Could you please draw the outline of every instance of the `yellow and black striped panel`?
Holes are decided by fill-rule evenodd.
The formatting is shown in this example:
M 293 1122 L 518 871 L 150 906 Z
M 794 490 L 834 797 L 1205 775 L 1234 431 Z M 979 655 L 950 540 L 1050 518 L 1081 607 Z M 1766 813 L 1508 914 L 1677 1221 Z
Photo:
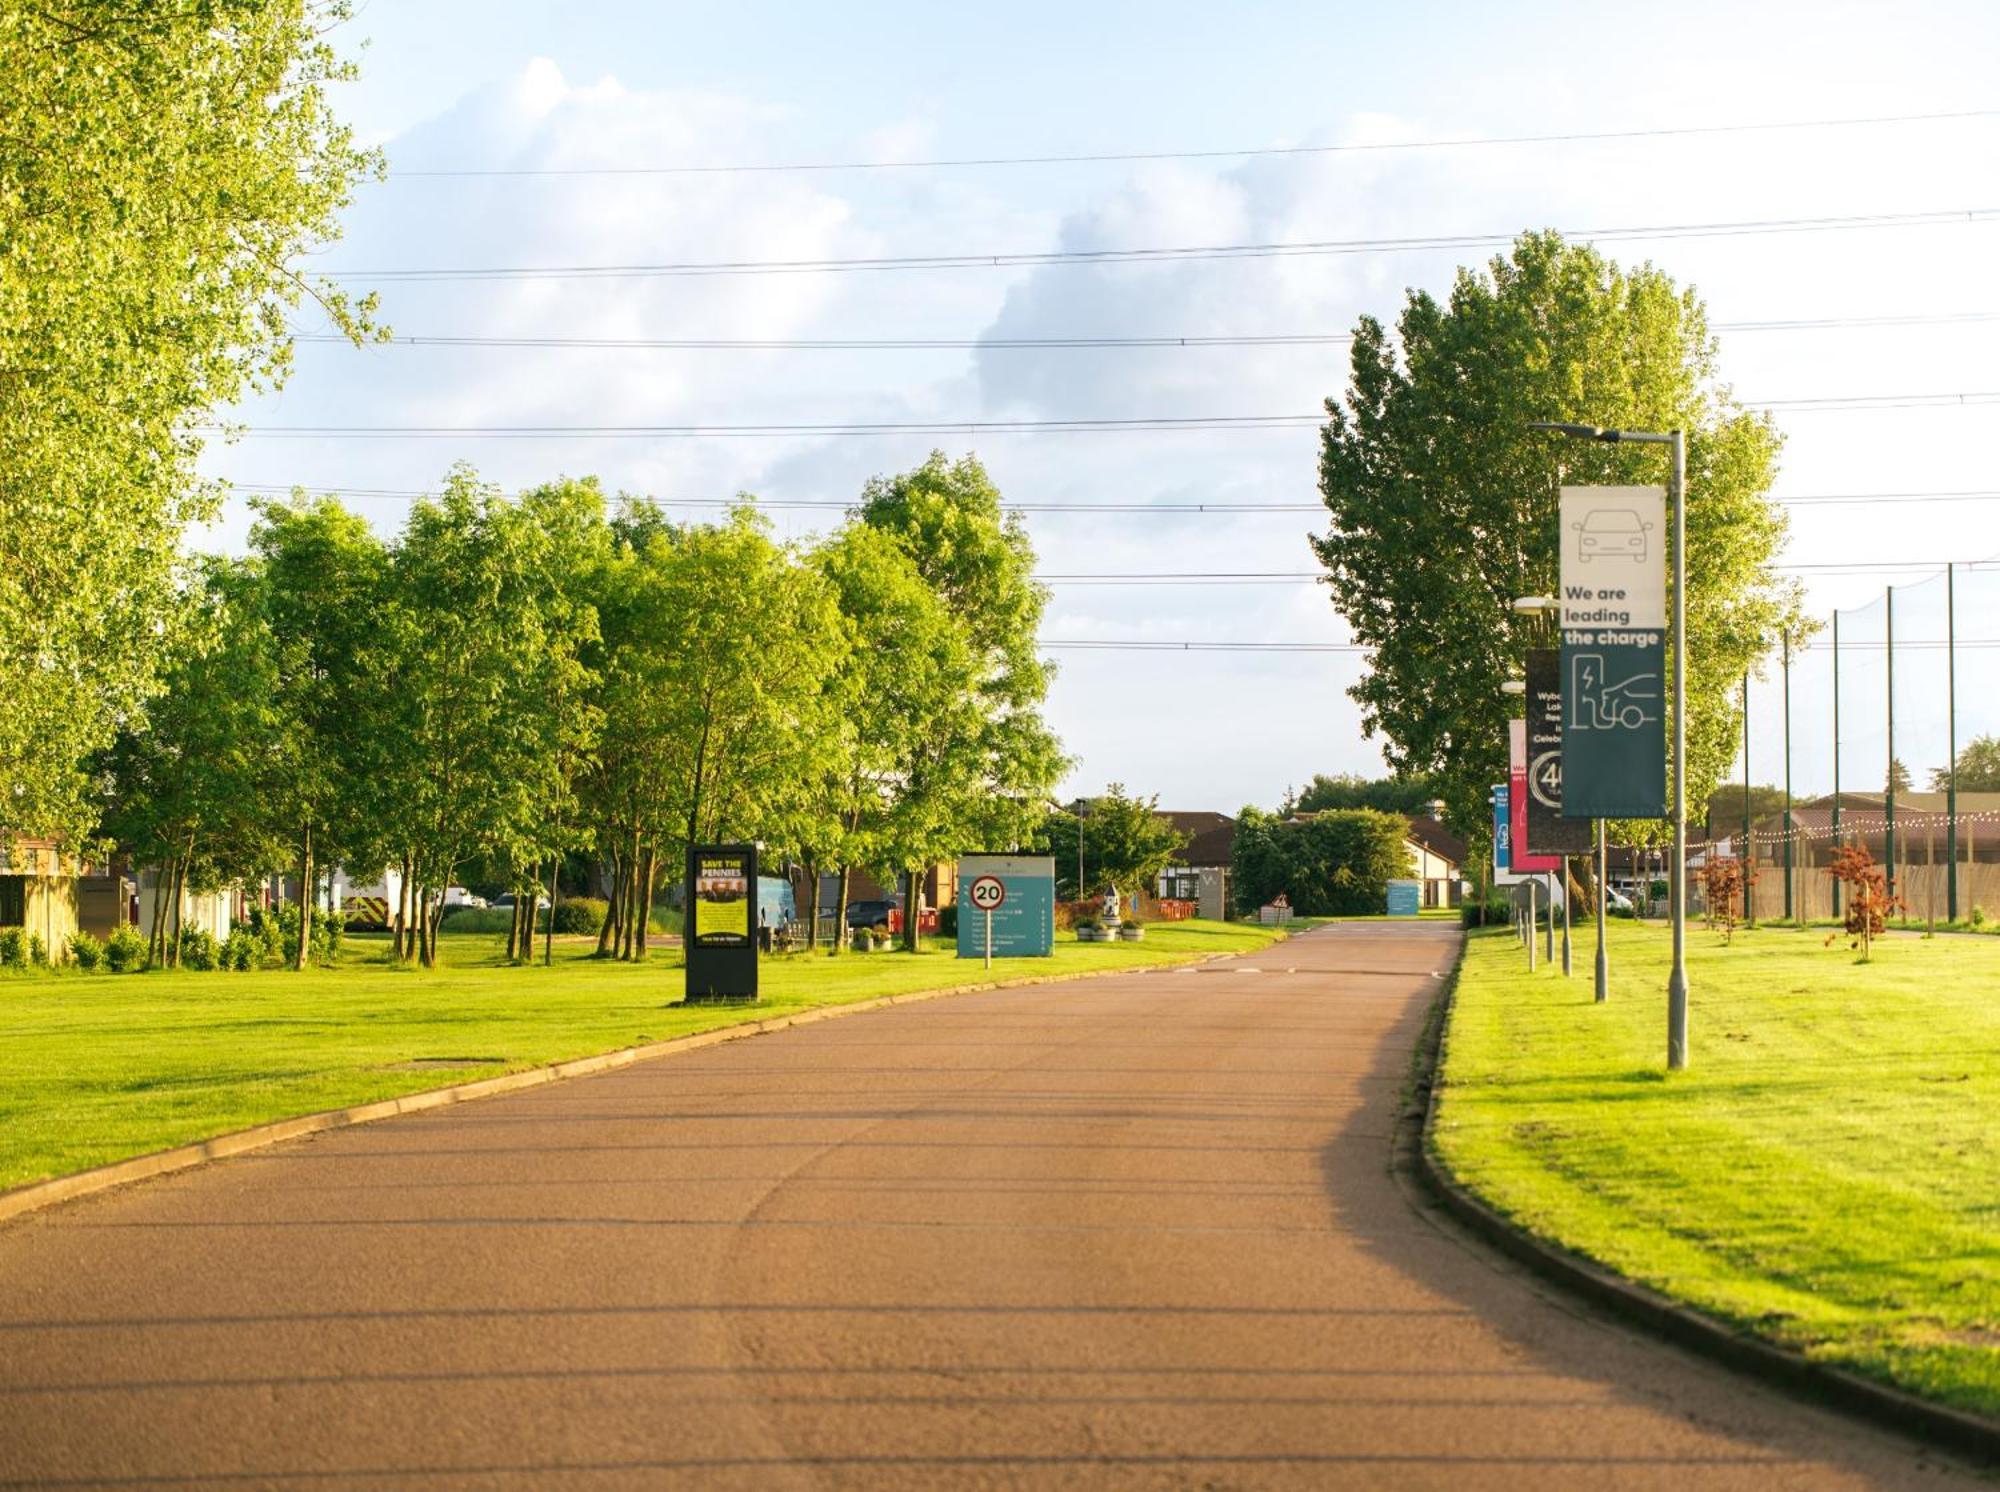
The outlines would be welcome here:
M 346 923 L 351 928 L 386 928 L 389 924 L 390 911 L 387 897 L 362 896 L 346 898 L 343 909 Z

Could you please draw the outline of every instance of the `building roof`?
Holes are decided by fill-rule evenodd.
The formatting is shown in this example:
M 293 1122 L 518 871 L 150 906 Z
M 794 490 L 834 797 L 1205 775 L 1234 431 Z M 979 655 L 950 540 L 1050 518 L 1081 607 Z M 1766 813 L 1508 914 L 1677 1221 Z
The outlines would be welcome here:
M 1228 866 L 1232 858 L 1235 821 L 1227 815 L 1210 811 L 1162 811 L 1160 816 L 1167 819 L 1176 829 L 1192 838 L 1176 858 L 1176 863 L 1189 867 Z
M 1425 815 L 1409 817 L 1409 839 L 1430 853 L 1439 857 L 1455 868 L 1462 867 L 1466 860 L 1467 847 L 1463 838 L 1454 833 L 1438 819 Z

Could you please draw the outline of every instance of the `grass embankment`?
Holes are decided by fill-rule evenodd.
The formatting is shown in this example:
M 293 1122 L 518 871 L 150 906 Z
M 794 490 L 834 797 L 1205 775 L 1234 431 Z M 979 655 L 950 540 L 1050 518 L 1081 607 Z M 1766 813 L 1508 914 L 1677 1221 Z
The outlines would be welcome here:
M 388 964 L 383 945 L 351 942 L 343 966 L 332 970 L 87 975 L 74 971 L 0 974 L 0 1190 L 287 1117 L 367 1102 L 818 1006 L 989 982 L 1142 967 L 1262 948 L 1284 936 L 1280 929 L 1192 921 L 1151 926 L 1144 942 L 1082 945 L 1064 935 L 1051 958 L 996 960 L 991 975 L 933 940 L 924 954 L 797 955 L 765 959 L 757 1005 L 683 1007 L 681 955 L 657 949 L 644 964 L 603 963 L 588 957 L 595 940 L 556 944 L 554 966 L 508 967 L 501 938 L 444 935 L 441 968 L 430 973 Z
M 1436 1150 L 1459 1180 L 1526 1228 L 1708 1313 L 1819 1358 L 1961 1407 L 2000 1417 L 2000 947 L 1985 939 L 1887 937 L 1866 966 L 1822 932 L 1770 929 L 1738 933 L 1733 947 L 1690 929 L 1690 1070 L 1664 1072 L 1667 931 L 1614 924 L 1610 1003 L 1593 1005 L 1591 931 L 1583 927 L 1572 980 L 1544 967 L 1532 976 L 1510 931 L 1470 939 L 1443 1058 Z

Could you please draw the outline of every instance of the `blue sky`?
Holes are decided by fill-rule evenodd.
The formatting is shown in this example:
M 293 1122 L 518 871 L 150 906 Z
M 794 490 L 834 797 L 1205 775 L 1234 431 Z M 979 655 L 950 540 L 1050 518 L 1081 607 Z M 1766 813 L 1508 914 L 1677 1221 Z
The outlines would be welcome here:
M 522 164 L 710 164 L 1190 150 L 1633 129 L 1999 108 L 2000 8 L 1976 4 L 1878 5 L 1679 5 L 1672 14 L 1610 5 L 556 5 L 374 0 L 340 36 L 364 69 L 340 107 L 402 170 Z M 655 178 L 399 178 L 364 190 L 319 267 L 357 271 L 430 266 L 839 257 L 1471 232 L 1999 207 L 2000 119 L 1767 134 L 1300 157 Z M 1212 415 L 1310 411 L 1345 382 L 1342 348 L 754 353 L 307 347 L 287 390 L 240 413 L 255 424 L 712 423 Z M 718 337 L 1198 335 L 1345 331 L 1364 310 L 1392 318 L 1407 286 L 1445 287 L 1465 251 L 1267 261 L 678 280 L 385 285 L 386 316 L 400 333 Z M 712 441 L 249 439 L 211 454 L 210 468 L 241 481 L 345 490 L 428 488 L 460 457 L 509 487 L 567 471 L 658 496 L 847 500 L 869 475 L 914 465 L 933 444 L 978 451 L 1012 500 L 1143 503 L 1314 500 L 1314 433 L 1310 432 Z M 1343 692 L 1359 665 L 1352 657 L 1064 652 L 1050 714 L 1079 761 L 1072 788 L 1119 780 L 1174 807 L 1235 809 L 1323 771 L 1380 769 Z M 1957 226 L 1611 245 L 1696 285 L 1719 321 L 2000 310 L 1990 271 L 2000 226 Z M 1967 325 L 1724 335 L 1725 373 L 1750 398 L 1993 390 L 2000 321 Z M 1986 442 L 1992 409 L 1787 414 L 1782 495 L 2000 487 Z M 1312 513 L 1230 517 L 1135 513 L 1034 515 L 1044 571 L 1306 570 Z M 1058 588 L 1045 637 L 1339 642 L 1345 629 L 1312 585 Z M 1908 504 L 1886 527 L 1862 508 L 1798 507 L 1789 560 L 1977 558 L 2000 549 L 2000 503 Z M 1816 606 L 1866 603 L 1891 576 L 1813 572 Z M 403 500 L 356 496 L 356 505 L 393 530 Z M 246 521 L 238 503 L 206 541 L 240 544 Z M 802 537 L 827 518 L 790 509 L 779 529 Z

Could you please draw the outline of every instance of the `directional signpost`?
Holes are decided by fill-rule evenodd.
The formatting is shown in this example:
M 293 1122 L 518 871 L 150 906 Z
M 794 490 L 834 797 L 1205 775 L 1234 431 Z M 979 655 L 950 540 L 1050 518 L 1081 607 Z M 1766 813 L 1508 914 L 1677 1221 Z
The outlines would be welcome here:
M 1655 818 L 1665 816 L 1666 619 L 1664 493 L 1659 487 L 1565 487 L 1561 491 L 1561 813 L 1568 818 Z
M 1050 956 L 1054 948 L 1054 859 L 1047 856 L 992 854 L 964 854 L 958 860 L 961 908 L 957 929 L 957 957 L 983 959 Z
M 1005 884 L 995 875 L 985 874 L 977 877 L 970 884 L 967 895 L 973 907 L 984 914 L 984 967 L 990 968 L 992 957 L 993 912 L 1007 900 Z

